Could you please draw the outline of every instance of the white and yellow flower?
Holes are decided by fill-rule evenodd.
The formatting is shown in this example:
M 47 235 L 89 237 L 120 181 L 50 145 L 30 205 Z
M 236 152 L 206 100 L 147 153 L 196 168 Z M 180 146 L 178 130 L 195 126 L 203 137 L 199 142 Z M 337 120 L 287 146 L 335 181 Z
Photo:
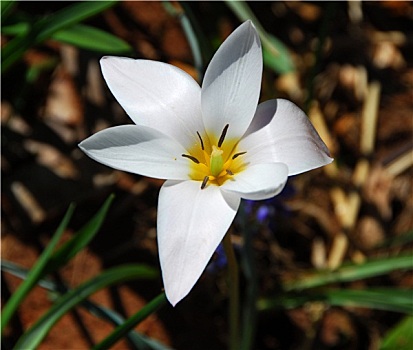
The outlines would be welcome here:
M 282 99 L 270 100 L 258 105 L 262 72 L 262 53 L 259 37 L 251 22 L 247 21 L 235 30 L 220 47 L 209 64 L 201 87 L 186 73 L 171 65 L 155 61 L 117 57 L 104 57 L 101 61 L 102 72 L 111 91 L 136 125 L 117 126 L 99 132 L 80 143 L 80 148 L 91 158 L 110 167 L 146 176 L 167 180 L 161 188 L 159 198 L 157 232 L 160 262 L 167 299 L 174 305 L 187 295 L 198 279 L 235 217 L 241 198 L 259 200 L 275 196 L 283 189 L 288 176 L 304 172 L 331 163 L 329 152 L 304 113 L 293 103 Z

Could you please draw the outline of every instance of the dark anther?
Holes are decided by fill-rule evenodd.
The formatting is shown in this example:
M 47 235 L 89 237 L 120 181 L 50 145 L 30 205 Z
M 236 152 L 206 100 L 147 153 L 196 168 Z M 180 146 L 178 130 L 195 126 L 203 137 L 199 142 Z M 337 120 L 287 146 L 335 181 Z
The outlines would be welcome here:
M 205 176 L 202 183 L 201 188 L 202 189 L 204 189 L 206 186 L 209 179 L 209 176 Z
M 221 146 L 225 138 L 227 131 L 229 127 L 229 124 L 227 124 L 224 128 L 220 137 L 220 138 L 218 142 L 218 147 L 222 147 Z
M 228 169 L 226 169 L 226 173 L 229 175 L 234 175 L 232 171 Z
M 246 152 L 241 152 L 237 153 L 232 156 L 232 159 L 234 159 L 241 155 L 248 153 L 245 151 Z
M 184 154 L 182 154 L 182 158 L 183 157 L 187 158 L 191 160 L 195 163 L 198 164 L 200 163 L 198 159 L 193 156 Z
M 204 151 L 204 146 L 203 141 L 201 137 L 201 136 L 198 131 L 196 132 L 200 140 L 201 144 L 202 151 L 203 149 Z

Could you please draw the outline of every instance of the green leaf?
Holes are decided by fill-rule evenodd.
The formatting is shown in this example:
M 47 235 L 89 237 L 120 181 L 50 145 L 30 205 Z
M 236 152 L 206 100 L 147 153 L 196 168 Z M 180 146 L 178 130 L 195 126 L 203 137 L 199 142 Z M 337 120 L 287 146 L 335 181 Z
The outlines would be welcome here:
M 135 345 L 137 349 L 154 350 L 171 350 L 171 348 L 166 346 L 158 341 L 150 338 L 131 329 L 123 336 L 127 336 L 129 341 Z M 124 318 L 114 311 L 100 305 L 97 305 L 91 302 L 87 301 L 81 305 L 90 312 L 98 317 L 109 321 L 117 326 L 121 325 L 125 322 Z
M 37 21 L 31 26 L 29 31 L 14 38 L 2 48 L 2 72 L 6 71 L 11 65 L 21 58 L 27 49 L 44 41 L 60 30 L 67 28 L 103 11 L 104 10 L 114 5 L 117 1 L 88 1 L 84 2 L 79 2 L 65 8 Z
M 17 23 L 11 24 L 7 26 L 2 27 L 1 30 L 3 35 L 7 35 L 14 36 L 23 35 L 27 34 L 30 29 L 30 26 L 28 22 L 19 22 Z
M 271 34 L 267 34 L 268 36 L 268 42 L 272 45 L 269 48 L 268 45 L 263 45 L 263 60 L 265 65 L 272 69 L 275 73 L 285 74 L 291 72 L 295 70 L 292 57 L 291 57 L 287 48 L 283 43 Z M 278 54 L 274 54 L 272 48 L 275 48 Z
M 409 314 L 413 314 L 413 291 L 409 289 L 381 288 L 374 288 L 376 289 L 356 290 L 350 289 L 332 290 L 325 292 L 325 301 L 331 305 L 350 307 L 361 307 L 373 309 L 391 311 Z
M 346 282 L 383 275 L 399 269 L 413 269 L 413 258 L 411 254 L 394 257 L 386 257 L 368 261 L 362 264 L 350 264 L 344 265 L 336 270 L 332 271 L 316 271 L 306 276 L 298 276 L 297 280 L 284 284 L 284 290 L 288 291 L 308 289 L 334 283 Z
M 15 1 L 11 0 L 1 0 L 1 19 L 4 23 L 4 21 L 12 9 L 15 4 Z
M 167 12 L 178 19 L 180 23 L 189 45 L 193 56 L 195 69 L 197 70 L 198 79 L 202 80 L 203 63 L 199 40 L 197 36 L 187 12 L 189 12 L 189 8 L 183 3 L 179 4 L 183 7 L 177 7 L 173 5 L 170 1 L 162 1 L 163 5 Z
M 93 315 L 111 323 L 116 326 L 118 326 L 125 322 L 124 318 L 116 312 L 110 309 L 85 299 L 80 305 Z M 135 331 L 131 330 L 127 335 L 129 341 L 139 349 L 166 350 L 170 350 L 172 349 L 159 342 Z M 30 271 L 27 269 L 10 261 L 2 260 L 1 263 L 1 270 L 22 279 L 26 279 Z M 45 278 L 38 280 L 38 285 L 52 292 L 60 294 L 69 292 L 70 290 L 65 287 L 62 283 L 58 283 L 52 280 Z
M 81 24 L 76 24 L 67 29 L 61 30 L 53 34 L 52 39 L 63 42 L 88 50 L 115 54 L 128 52 L 132 51 L 132 47 L 127 43 L 121 39 L 109 33 L 93 27 Z
M 257 18 L 248 6 L 246 2 L 242 1 L 238 1 L 226 0 L 225 2 L 227 5 L 241 21 L 251 20 L 254 24 L 261 39 L 263 47 L 263 58 L 266 65 L 277 73 L 283 74 L 295 71 L 295 67 L 291 56 L 286 46 L 272 35 L 268 34 L 262 26 Z
M 30 291 L 37 283 L 42 276 L 54 249 L 66 228 L 73 213 L 75 205 L 71 204 L 58 228 L 47 246 L 28 275 L 26 280 L 24 280 L 17 290 L 12 294 L 9 300 L 2 310 L 1 327 L 1 332 L 3 332 L 4 328 L 7 324 L 21 303 Z
M 411 314 L 413 314 L 413 304 L 412 291 L 407 289 L 383 288 L 374 288 L 370 289 L 362 290 L 347 289 L 319 291 L 320 292 L 309 292 L 297 294 L 289 294 L 279 295 L 273 298 L 260 299 L 257 304 L 257 308 L 261 311 L 276 309 L 289 309 L 299 307 L 307 303 L 314 302 L 322 302 L 333 306 L 354 307 L 359 307 L 397 312 Z
M 164 291 L 146 305 L 138 312 L 127 320 L 121 325 L 114 330 L 111 334 L 100 343 L 93 347 L 93 350 L 103 350 L 108 349 L 124 336 L 132 329 L 143 320 L 154 312 L 166 303 L 166 297 Z
M 66 313 L 98 290 L 102 289 L 114 284 L 124 282 L 129 280 L 144 279 L 152 279 L 158 276 L 157 271 L 144 265 L 123 265 L 103 272 L 98 276 L 86 282 L 59 298 L 55 303 L 31 328 L 26 331 L 18 341 L 15 347 L 17 349 L 32 349 L 37 347 L 55 324 Z
M 76 234 L 53 254 L 50 259 L 45 268 L 45 274 L 55 271 L 62 266 L 64 266 L 68 262 L 80 251 L 90 243 L 90 242 L 95 236 L 101 227 L 111 204 L 114 198 L 114 195 L 110 195 L 103 205 L 90 221 Z
M 5 260 L 1 260 L 1 270 L 4 272 L 10 273 L 10 274 L 23 280 L 27 279 L 28 276 L 30 272 L 30 270 L 21 266 L 10 261 Z M 58 291 L 56 284 L 56 283 L 48 278 L 43 277 L 38 280 L 36 284 L 40 286 L 51 291 Z
M 413 316 L 407 316 L 398 324 L 394 328 L 387 332 L 382 341 L 380 348 L 380 350 L 409 350 L 413 349 Z
M 75 25 L 62 29 L 51 35 L 51 39 L 62 42 L 84 49 L 106 53 L 113 53 L 111 54 L 123 53 L 132 51 L 132 47 L 123 40 L 111 34 L 96 28 L 82 24 L 75 24 Z M 28 22 L 20 22 L 2 28 L 2 34 L 7 35 L 16 36 L 21 35 L 25 35 L 30 31 L 30 26 Z
M 37 32 L 37 41 L 43 41 L 51 37 L 56 32 L 63 29 L 85 20 L 113 6 L 117 1 L 96 1 L 91 2 L 88 1 L 84 2 L 76 3 L 38 21 L 35 25 Z

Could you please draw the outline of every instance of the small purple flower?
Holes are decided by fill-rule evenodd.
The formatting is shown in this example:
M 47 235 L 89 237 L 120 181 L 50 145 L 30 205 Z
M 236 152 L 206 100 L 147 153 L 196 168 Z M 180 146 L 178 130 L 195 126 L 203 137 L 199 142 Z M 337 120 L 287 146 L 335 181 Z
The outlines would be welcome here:
M 273 208 L 268 205 L 264 205 L 266 204 L 259 206 L 256 213 L 256 218 L 260 223 L 264 223 L 269 216 L 273 213 Z
M 282 192 L 276 197 L 271 198 L 260 202 L 246 200 L 244 204 L 244 214 L 251 216 L 260 224 L 268 224 L 270 228 L 274 228 L 273 221 L 272 219 L 277 215 L 288 215 L 290 211 L 284 204 L 284 200 L 294 195 L 295 190 L 292 184 L 287 183 Z
M 212 274 L 216 273 L 227 265 L 227 260 L 224 249 L 222 243 L 220 243 L 217 248 L 206 270 L 210 273 Z

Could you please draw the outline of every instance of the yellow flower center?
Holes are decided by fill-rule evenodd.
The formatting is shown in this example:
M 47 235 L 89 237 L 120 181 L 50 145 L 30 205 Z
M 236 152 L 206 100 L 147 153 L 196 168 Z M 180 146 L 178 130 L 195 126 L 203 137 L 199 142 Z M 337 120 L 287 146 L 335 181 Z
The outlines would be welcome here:
M 226 181 L 230 179 L 237 173 L 243 170 L 246 165 L 240 156 L 247 152 L 236 152 L 238 140 L 227 140 L 224 142 L 229 125 L 227 123 L 218 141 L 214 143 L 208 135 L 203 137 L 197 132 L 199 140 L 189 151 L 189 154 L 182 154 L 182 156 L 190 160 L 190 174 L 191 179 L 203 182 L 200 189 L 204 189 L 208 184 L 221 185 Z

